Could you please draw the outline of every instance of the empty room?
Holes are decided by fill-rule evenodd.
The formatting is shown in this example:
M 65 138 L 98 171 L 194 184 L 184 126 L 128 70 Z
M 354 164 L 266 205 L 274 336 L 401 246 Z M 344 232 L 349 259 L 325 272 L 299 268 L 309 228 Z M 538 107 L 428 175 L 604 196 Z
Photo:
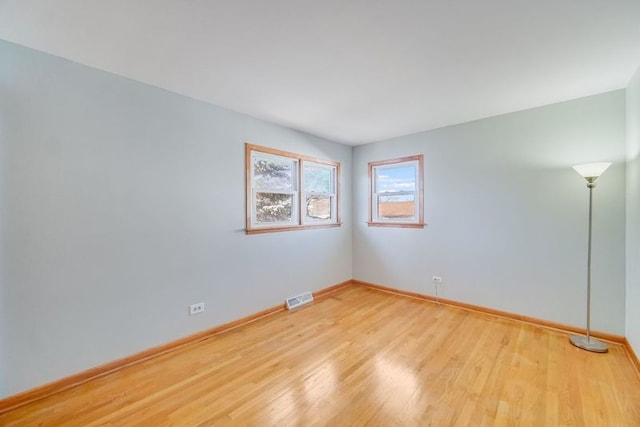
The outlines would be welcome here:
M 467 1 L 118 0 L 0 1 L 0 426 L 208 426 L 212 425 L 387 426 L 640 426 L 640 0 Z

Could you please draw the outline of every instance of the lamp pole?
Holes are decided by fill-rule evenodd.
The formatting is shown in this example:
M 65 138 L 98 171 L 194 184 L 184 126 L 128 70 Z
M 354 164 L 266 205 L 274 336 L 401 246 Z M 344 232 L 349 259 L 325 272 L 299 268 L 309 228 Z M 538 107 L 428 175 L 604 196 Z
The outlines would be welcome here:
M 589 189 L 589 204 L 588 227 L 588 246 L 587 269 L 587 306 L 586 327 L 586 331 L 587 341 L 591 341 L 590 332 L 590 317 L 591 295 L 591 269 L 592 247 L 592 220 L 593 202 L 592 204 L 593 196 L 593 189 L 595 186 L 595 182 L 588 182 L 587 186 Z

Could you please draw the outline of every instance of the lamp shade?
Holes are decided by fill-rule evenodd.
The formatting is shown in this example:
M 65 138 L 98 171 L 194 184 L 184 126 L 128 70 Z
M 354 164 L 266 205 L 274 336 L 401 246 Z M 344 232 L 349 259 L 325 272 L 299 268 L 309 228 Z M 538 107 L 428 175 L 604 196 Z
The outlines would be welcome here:
M 573 166 L 573 169 L 585 178 L 596 178 L 603 174 L 606 170 L 611 164 L 610 162 L 599 162 L 595 163 L 582 164 Z

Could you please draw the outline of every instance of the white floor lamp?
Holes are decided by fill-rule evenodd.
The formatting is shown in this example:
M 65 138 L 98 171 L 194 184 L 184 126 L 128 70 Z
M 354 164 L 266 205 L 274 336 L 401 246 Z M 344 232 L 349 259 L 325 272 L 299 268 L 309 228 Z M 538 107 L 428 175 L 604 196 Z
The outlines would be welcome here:
M 589 190 L 588 244 L 587 273 L 587 305 L 586 328 L 586 336 L 578 335 L 574 335 L 570 337 L 570 342 L 574 345 L 582 349 L 593 352 L 604 353 L 608 351 L 608 347 L 606 343 L 597 340 L 591 337 L 590 332 L 590 316 L 591 294 L 591 257 L 592 235 L 592 195 L 595 182 L 600 175 L 612 164 L 607 162 L 601 162 L 599 163 L 592 163 L 573 166 L 576 171 L 587 180 L 587 186 Z

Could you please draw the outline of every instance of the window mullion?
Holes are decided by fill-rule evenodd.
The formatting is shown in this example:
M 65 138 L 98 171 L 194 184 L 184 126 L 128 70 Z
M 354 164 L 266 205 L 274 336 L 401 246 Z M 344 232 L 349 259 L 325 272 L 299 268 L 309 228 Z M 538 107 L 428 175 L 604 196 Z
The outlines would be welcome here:
M 298 159 L 298 179 L 296 183 L 298 190 L 298 210 L 297 208 L 298 215 L 297 222 L 299 225 L 303 225 L 302 206 L 302 200 L 304 192 L 303 185 L 304 180 L 303 173 L 303 167 L 304 159 Z

